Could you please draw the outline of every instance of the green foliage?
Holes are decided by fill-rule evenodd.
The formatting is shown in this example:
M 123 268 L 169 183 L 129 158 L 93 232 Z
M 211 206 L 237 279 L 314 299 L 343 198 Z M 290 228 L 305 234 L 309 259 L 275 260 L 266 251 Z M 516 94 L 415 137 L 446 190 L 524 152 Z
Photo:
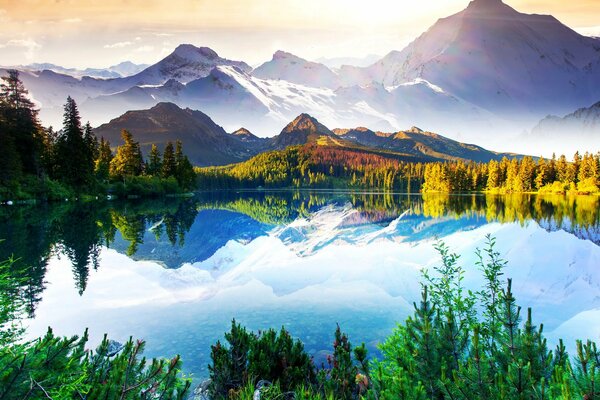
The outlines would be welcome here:
M 419 189 L 423 175 L 423 164 L 401 162 L 392 156 L 388 157 L 371 153 L 325 146 L 307 145 L 289 147 L 284 150 L 262 153 L 245 162 L 225 167 L 197 168 L 199 186 L 206 189 L 267 187 L 274 188 L 289 187 L 334 188 L 338 187 L 351 188 L 376 188 L 387 190 L 415 191 Z
M 23 330 L 19 322 L 25 311 L 25 297 L 20 289 L 23 284 L 23 279 L 16 276 L 11 271 L 15 261 L 13 258 L 0 262 L 0 348 L 16 341 L 20 336 Z
M 0 180 L 0 200 L 36 199 L 41 200 L 62 200 L 66 198 L 82 197 L 84 192 L 105 195 L 110 181 L 117 184 L 116 191 L 123 195 L 134 195 L 138 196 L 171 194 L 196 189 L 196 176 L 189 159 L 185 156 L 180 141 L 175 155 L 172 143 L 165 153 L 166 162 L 161 160 L 157 147 L 153 147 L 148 165 L 144 162 L 139 144 L 128 131 L 121 132 L 125 144 L 118 147 L 114 158 L 108 141 L 96 139 L 89 122 L 83 127 L 76 102 L 69 96 L 64 107 L 63 129 L 56 133 L 52 128 L 42 129 L 37 114 L 16 70 L 9 70 L 0 85 Z M 147 181 L 133 180 L 127 186 L 127 180 L 141 176 L 156 178 Z M 164 178 L 164 182 L 157 182 L 157 178 Z M 141 187 L 145 183 L 149 183 L 148 187 Z
M 2 77 L 0 88 L 0 185 L 10 188 L 16 186 L 23 176 L 32 175 L 38 176 L 41 172 L 43 147 L 45 134 L 38 120 L 38 113 L 28 96 L 28 92 L 24 87 L 17 70 L 7 70 L 7 76 Z
M 332 395 L 337 399 L 352 399 L 357 398 L 368 390 L 369 382 L 369 371 L 367 363 L 367 351 L 364 343 L 353 350 L 347 335 L 343 333 L 338 325 L 334 333 L 333 354 L 328 357 L 328 367 L 319 371 L 318 376 L 318 380 L 320 385 L 323 389 L 324 394 L 328 396 Z
M 115 350 L 106 337 L 94 352 L 85 350 L 85 346 L 88 341 L 87 330 L 82 337 L 57 338 L 49 328 L 48 333 L 42 338 L 23 344 L 19 344 L 0 348 L 0 399 L 40 399 L 44 398 L 73 399 L 184 399 L 190 386 L 190 381 L 181 377 L 181 361 L 178 355 L 170 360 L 154 359 L 149 362 L 142 355 L 145 342 L 129 340 L 120 350 Z
M 600 398 L 595 383 L 600 376 L 596 367 L 600 359 L 594 343 L 577 344 L 578 353 L 573 367 L 561 341 L 554 352 L 549 351 L 543 333 L 543 325 L 537 326 L 532 322 L 532 310 L 528 309 L 526 320 L 521 322 L 521 309 L 516 304 L 510 279 L 505 283 L 501 280 L 505 264 L 494 249 L 495 240 L 488 235 L 486 249 L 477 252 L 477 265 L 484 276 L 485 286 L 477 293 L 462 290 L 462 269 L 457 266 L 457 256 L 450 254 L 444 244 L 437 247 L 442 259 L 442 266 L 434 268 L 435 275 L 424 274 L 423 298 L 419 306 L 415 305 L 415 313 L 381 346 L 383 360 L 373 362 L 373 392 L 368 395 L 373 398 L 420 399 L 545 399 Z M 461 318 L 458 324 L 456 318 Z
M 96 140 L 92 133 L 90 128 L 84 129 L 81 124 L 81 120 L 77 105 L 71 97 L 68 97 L 64 109 L 63 130 L 56 140 L 54 144 L 53 156 L 52 177 L 75 188 L 88 188 L 93 184 L 94 176 L 94 163 L 97 146 Z
M 520 160 L 503 158 L 500 162 L 492 160 L 487 164 L 461 161 L 445 163 L 435 163 L 425 164 L 423 192 L 452 192 L 485 191 L 496 193 L 519 193 L 537 191 L 541 193 L 564 193 L 571 192 L 581 194 L 596 194 L 600 192 L 598 185 L 600 181 L 599 156 L 587 153 L 582 158 L 577 152 L 573 158 L 573 162 L 569 163 L 564 155 L 557 160 L 553 157 L 550 161 L 541 158 L 535 164 L 531 157 L 524 157 Z
M 289 333 L 282 327 L 279 333 L 272 329 L 259 333 L 255 340 L 251 341 L 250 349 L 248 355 L 248 376 L 266 379 L 272 382 L 277 382 L 283 390 L 291 390 L 302 384 L 309 384 L 315 381 L 315 377 L 314 370 L 311 359 L 305 351 L 302 342 L 293 339 Z
M 277 382 L 277 387 L 285 391 L 289 391 L 301 386 L 314 384 L 316 376 L 311 359 L 304 350 L 303 344 L 298 340 L 294 340 L 287 331 L 283 328 L 278 332 L 272 329 L 256 334 L 248 331 L 233 320 L 230 332 L 225 334 L 226 346 L 219 341 L 211 347 L 211 358 L 212 362 L 209 368 L 211 382 L 209 390 L 214 399 L 227 398 L 230 394 L 239 392 L 243 387 L 253 383 L 256 378 L 273 382 Z
M 143 160 L 139 143 L 134 140 L 132 135 L 128 130 L 123 130 L 121 134 L 124 145 L 118 147 L 115 156 L 110 162 L 110 173 L 111 179 L 122 179 L 126 177 L 137 176 L 141 175 L 143 168 Z

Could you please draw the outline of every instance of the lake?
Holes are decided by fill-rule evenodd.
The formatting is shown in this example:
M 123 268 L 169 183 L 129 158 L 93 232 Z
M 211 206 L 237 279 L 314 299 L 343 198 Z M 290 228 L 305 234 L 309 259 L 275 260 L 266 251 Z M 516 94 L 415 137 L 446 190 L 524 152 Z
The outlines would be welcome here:
M 477 290 L 482 280 L 475 265 L 475 250 L 484 247 L 488 233 L 497 239 L 496 249 L 507 262 L 506 277 L 511 277 L 519 305 L 533 307 L 535 322 L 542 322 L 552 349 L 558 338 L 600 340 L 600 198 L 580 196 L 490 195 L 421 195 L 301 191 L 201 192 L 193 198 L 56 204 L 39 206 L 1 206 L 0 220 L 0 260 L 15 256 L 14 274 L 23 278 L 23 290 L 27 297 L 26 338 L 44 335 L 49 325 L 60 335 L 81 334 L 87 326 L 92 342 L 98 342 L 104 333 L 121 342 L 131 336 L 147 340 L 147 356 L 183 355 L 185 371 L 198 379 L 206 377 L 211 345 L 223 335 L 234 319 L 253 330 L 284 326 L 302 341 L 319 366 L 330 349 L 335 328 L 338 323 L 356 345 L 365 341 L 372 355 L 377 355 L 377 344 L 411 313 L 413 301 L 420 300 L 420 270 L 441 263 L 434 246 L 440 239 L 461 256 L 460 262 L 466 269 L 466 286 Z

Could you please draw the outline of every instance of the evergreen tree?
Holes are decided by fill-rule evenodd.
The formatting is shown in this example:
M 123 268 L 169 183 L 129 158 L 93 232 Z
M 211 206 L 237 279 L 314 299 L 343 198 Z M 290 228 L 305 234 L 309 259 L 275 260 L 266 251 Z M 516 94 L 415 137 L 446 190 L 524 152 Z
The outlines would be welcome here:
M 556 179 L 560 182 L 567 185 L 574 181 L 574 177 L 570 176 L 569 165 L 565 156 L 566 155 L 561 155 L 558 160 L 556 164 Z
M 116 153 L 110 164 L 110 177 L 116 179 L 122 179 L 129 176 L 139 176 L 143 170 L 143 160 L 139 143 L 134 140 L 132 134 L 126 130 L 122 130 L 121 136 L 124 143 L 122 146 L 118 146 Z
M 177 172 L 177 165 L 175 157 L 174 150 L 172 142 L 168 142 L 165 148 L 163 156 L 162 167 L 162 177 L 165 178 L 174 177 Z
M 74 187 L 79 188 L 89 186 L 93 178 L 94 166 L 95 140 L 91 131 L 84 132 L 76 102 L 70 97 L 68 97 L 64 109 L 63 130 L 57 141 L 55 155 L 55 165 L 54 170 L 58 179 L 63 181 Z
M 98 155 L 95 161 L 95 171 L 97 179 L 102 182 L 106 182 L 108 180 L 110 171 L 110 164 L 113 158 L 112 151 L 110 147 L 110 143 L 102 137 L 100 140 L 98 147 Z
M 33 102 L 27 98 L 28 93 L 19 77 L 19 71 L 12 69 L 7 71 L 8 76 L 2 77 L 2 84 L 0 84 L 0 97 L 4 106 L 13 109 L 27 109 L 32 110 L 34 107 Z
M 0 182 L 5 184 L 18 181 L 22 175 L 39 175 L 41 171 L 41 158 L 44 148 L 44 133 L 38 121 L 38 114 L 34 107 L 33 103 L 28 97 L 28 93 L 20 79 L 18 70 L 8 70 L 0 85 L 0 141 L 2 145 L 0 149 Z
M 148 165 L 146 171 L 148 175 L 156 176 L 160 176 L 162 167 L 161 155 L 156 144 L 152 144 L 151 151 L 150 150 Z
M 488 190 L 495 189 L 499 188 L 501 185 L 500 166 L 498 162 L 494 160 L 491 160 L 488 165 L 488 173 L 487 188 Z

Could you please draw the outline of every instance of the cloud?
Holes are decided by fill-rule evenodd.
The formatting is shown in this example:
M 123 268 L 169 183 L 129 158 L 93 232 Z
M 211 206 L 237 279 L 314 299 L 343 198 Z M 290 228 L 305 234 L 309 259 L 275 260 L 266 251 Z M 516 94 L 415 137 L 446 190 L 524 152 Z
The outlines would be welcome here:
M 72 24 L 81 23 L 83 20 L 80 18 L 68 18 L 66 19 L 62 19 L 61 22 L 66 23 L 68 23 Z
M 0 22 L 8 22 L 9 20 L 9 18 L 7 14 L 7 10 L 3 9 L 0 9 Z
M 154 51 L 154 46 L 146 45 L 144 46 L 142 46 L 136 49 L 135 48 L 135 52 L 150 52 Z
M 133 42 L 129 41 L 125 41 L 123 42 L 119 42 L 111 44 L 108 44 L 104 45 L 104 48 L 109 49 L 122 48 L 127 47 L 133 45 Z
M 593 26 L 589 27 L 585 27 L 575 28 L 576 31 L 581 34 L 587 36 L 592 36 L 599 37 L 600 35 L 600 26 Z
M 25 48 L 26 50 L 24 53 L 25 57 L 29 60 L 33 59 L 36 50 L 41 48 L 42 46 L 38 43 L 32 39 L 12 39 L 4 44 L 0 44 L 0 48 L 17 47 Z

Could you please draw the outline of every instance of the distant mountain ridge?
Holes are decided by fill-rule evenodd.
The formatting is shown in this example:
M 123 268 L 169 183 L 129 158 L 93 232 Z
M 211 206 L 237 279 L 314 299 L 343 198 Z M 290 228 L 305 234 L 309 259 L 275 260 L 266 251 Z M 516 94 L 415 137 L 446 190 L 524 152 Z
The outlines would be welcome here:
M 464 10 L 439 20 L 401 51 L 393 51 L 367 67 L 345 65 L 334 69 L 283 51 L 277 51 L 270 60 L 253 69 L 246 62 L 226 59 L 210 48 L 183 44 L 157 63 L 126 78 L 100 79 L 85 76 L 77 78 L 48 70 L 23 70 L 23 79 L 40 109 L 43 122 L 59 126 L 62 121 L 62 106 L 67 96 L 72 96 L 80 104 L 83 117 L 98 125 L 133 109 L 146 109 L 162 102 L 171 102 L 185 108 L 204 110 L 229 132 L 242 125 L 260 137 L 270 136 L 299 114 L 307 113 L 329 126 L 365 126 L 374 131 L 397 132 L 407 126 L 420 126 L 426 131 L 443 132 L 453 139 L 478 143 L 487 147 L 508 148 L 521 145 L 520 135 L 547 115 L 562 115 L 600 101 L 600 39 L 580 35 L 551 16 L 520 13 L 500 0 L 472 0 Z M 577 142 L 592 148 L 600 147 L 600 138 L 594 136 L 588 140 L 563 142 L 558 137 L 544 144 L 559 149 Z M 537 150 L 535 144 L 528 147 Z
M 290 146 L 305 145 L 324 146 L 385 155 L 387 157 L 412 161 L 430 161 L 459 160 L 487 161 L 513 155 L 488 151 L 478 146 L 460 143 L 436 134 L 422 131 L 418 128 L 392 133 L 373 132 L 365 128 L 331 130 L 307 113 L 301 114 L 285 126 L 279 134 L 269 138 L 259 138 L 243 127 L 229 134 L 208 116 L 202 112 L 189 109 L 183 109 L 172 103 L 160 103 L 147 110 L 130 111 L 115 119 L 94 129 L 96 136 L 106 138 L 114 147 L 123 143 L 120 136 L 123 129 L 129 130 L 140 143 L 145 154 L 154 143 L 162 150 L 167 142 L 181 140 L 188 156 L 194 165 L 200 166 L 223 165 L 244 161 L 262 152 L 270 150 L 282 150 Z
M 323 64 L 309 61 L 289 53 L 280 50 L 274 53 L 272 60 L 261 65 L 252 71 L 252 75 L 262 79 L 281 80 L 285 80 L 289 82 L 314 87 L 325 87 L 335 89 L 339 86 L 339 76 Z
M 121 133 L 123 129 L 129 130 L 140 143 L 143 151 L 147 153 L 152 144 L 156 144 L 162 151 L 167 142 L 181 140 L 191 162 L 195 165 L 202 166 L 231 164 L 246 159 L 258 152 L 255 147 L 263 148 L 259 146 L 250 146 L 238 136 L 229 134 L 204 113 L 188 109 L 183 109 L 172 103 L 160 103 L 147 110 L 130 111 L 115 119 L 94 129 L 95 136 L 108 139 L 113 147 L 122 144 Z
M 550 115 L 541 120 L 524 139 L 533 142 L 541 142 L 563 140 L 571 143 L 576 142 L 577 147 L 581 148 L 585 148 L 585 143 L 597 143 L 600 136 L 600 101 L 589 107 L 584 107 L 562 117 Z M 596 151 L 600 151 L 600 145 L 597 148 L 589 150 Z
M 54 72 L 71 76 L 76 78 L 80 78 L 85 76 L 93 78 L 107 79 L 114 78 L 122 78 L 135 74 L 150 66 L 147 64 L 136 64 L 129 61 L 127 61 L 105 68 L 86 68 L 82 70 L 74 68 L 68 68 L 49 63 L 36 63 L 18 67 L 32 71 L 38 71 L 49 70 Z

